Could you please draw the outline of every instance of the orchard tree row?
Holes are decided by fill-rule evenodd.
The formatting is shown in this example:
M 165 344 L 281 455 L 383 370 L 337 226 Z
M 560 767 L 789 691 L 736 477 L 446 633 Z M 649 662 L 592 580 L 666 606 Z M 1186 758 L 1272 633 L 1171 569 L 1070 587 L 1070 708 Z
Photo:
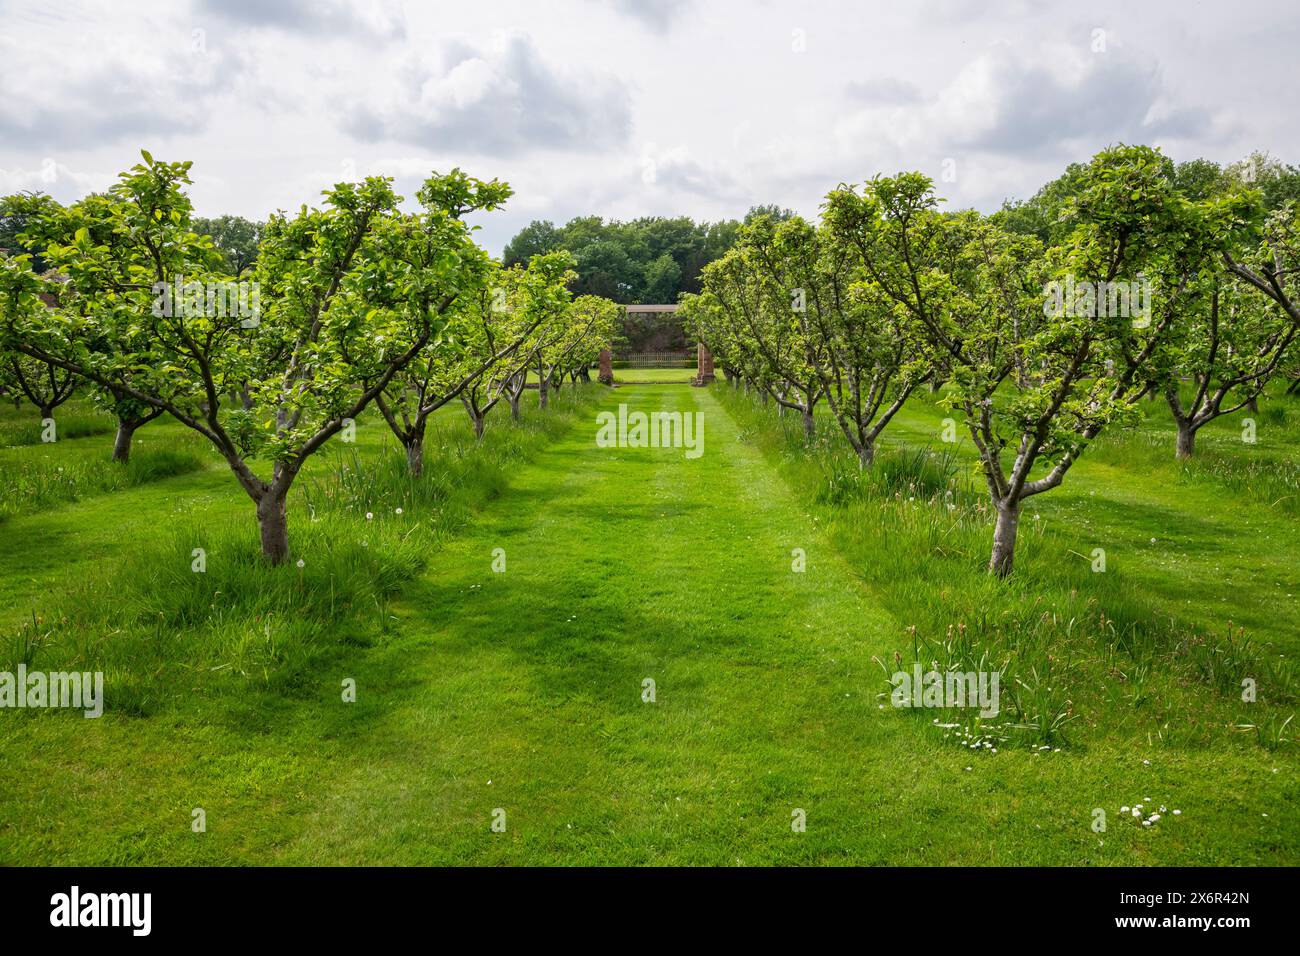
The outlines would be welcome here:
M 1086 448 L 1104 429 L 1137 422 L 1139 401 L 1152 396 L 1169 404 L 1177 456 L 1192 456 L 1198 430 L 1215 419 L 1255 404 L 1274 375 L 1294 368 L 1300 324 L 1300 222 L 1295 199 L 1277 186 L 1293 180 L 1295 172 L 1256 158 L 1226 170 L 1201 162 L 1179 167 L 1154 148 L 1118 146 L 1069 171 L 1047 197 L 993 214 L 942 211 L 930 180 L 918 172 L 875 178 L 859 188 L 842 185 L 827 194 L 820 223 L 759 217 L 741 229 L 734 248 L 703 270 L 702 292 L 682 299 L 689 324 L 727 375 L 799 414 L 810 437 L 822 402 L 865 468 L 870 468 L 879 437 L 915 389 L 928 385 L 963 422 L 977 450 L 996 519 L 989 571 L 1000 576 L 1010 573 L 1023 501 L 1057 487 Z
M 460 401 L 480 436 L 488 413 L 504 398 L 515 417 L 530 370 L 538 381 L 541 408 L 564 380 L 581 378 L 614 334 L 622 309 L 605 299 L 570 294 L 573 258 L 563 251 L 536 256 L 526 267 L 503 268 L 474 243 L 466 214 L 499 208 L 512 193 L 507 184 L 476 180 L 458 171 L 430 177 L 418 191 L 419 211 L 403 211 L 389 179 L 373 177 L 327 189 L 321 206 L 272 215 L 256 237 L 256 255 L 237 265 L 210 235 L 196 230 L 187 190 L 191 163 L 161 163 L 147 154 L 110 189 L 64 207 L 46 195 L 22 194 L 0 200 L 0 215 L 23 222 L 22 253 L 0 260 L 0 386 L 35 405 L 46 418 L 82 384 L 119 421 L 114 457 L 126 461 L 135 430 L 164 413 L 206 438 L 222 456 L 255 508 L 264 556 L 278 564 L 289 555 L 287 508 L 289 490 L 308 459 L 373 404 L 405 448 L 412 473 L 420 473 L 428 417 L 447 402 Z

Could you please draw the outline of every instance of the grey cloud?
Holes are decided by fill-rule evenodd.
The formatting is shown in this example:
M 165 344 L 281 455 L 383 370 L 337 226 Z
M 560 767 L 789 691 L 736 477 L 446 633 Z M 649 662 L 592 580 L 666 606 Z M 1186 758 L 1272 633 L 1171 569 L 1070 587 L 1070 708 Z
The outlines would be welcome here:
M 622 13 L 641 21 L 655 31 L 661 33 L 666 32 L 678 16 L 691 6 L 692 0 L 613 0 L 613 6 Z
M 332 35 L 349 38 L 365 37 L 381 39 L 402 39 L 406 34 L 399 7 L 388 5 L 367 8 L 368 15 L 364 14 L 354 5 L 338 0 L 196 0 L 194 11 L 196 15 L 206 16 L 251 28 L 271 28 L 299 34 Z
M 1018 62 L 1004 51 L 986 60 L 987 96 L 980 106 L 988 115 L 974 118 L 974 131 L 956 139 L 962 145 L 993 151 L 1027 155 L 1052 150 L 1074 141 L 1084 141 L 1097 146 L 1116 141 L 1143 142 L 1164 136 L 1186 136 L 1209 127 L 1215 119 L 1204 109 L 1168 108 L 1158 119 L 1148 120 L 1148 113 L 1165 98 L 1164 86 L 1157 64 L 1136 62 L 1117 51 L 1093 56 L 1077 82 L 1067 82 L 1041 64 Z
M 210 104 L 240 72 L 240 64 L 213 54 L 191 55 L 178 34 L 175 51 L 166 57 L 161 68 L 142 68 L 128 52 L 89 63 L 75 58 L 54 64 L 31 47 L 0 49 L 0 140 L 14 140 L 33 150 L 82 148 L 107 142 L 132 141 L 204 129 L 210 120 Z
M 685 158 L 678 159 L 670 158 L 657 163 L 655 181 L 657 185 L 704 197 L 715 199 L 734 198 L 741 194 L 735 178 L 722 171 L 708 168 L 693 159 Z
M 514 35 L 492 50 L 477 49 L 462 42 L 447 43 L 434 63 L 420 57 L 409 59 L 397 70 L 395 94 L 386 103 L 372 98 L 352 104 L 345 121 L 346 130 L 361 140 L 395 140 L 435 149 L 511 155 L 536 148 L 592 152 L 626 142 L 632 120 L 629 93 L 621 82 L 607 77 L 565 75 L 541 61 L 529 39 Z

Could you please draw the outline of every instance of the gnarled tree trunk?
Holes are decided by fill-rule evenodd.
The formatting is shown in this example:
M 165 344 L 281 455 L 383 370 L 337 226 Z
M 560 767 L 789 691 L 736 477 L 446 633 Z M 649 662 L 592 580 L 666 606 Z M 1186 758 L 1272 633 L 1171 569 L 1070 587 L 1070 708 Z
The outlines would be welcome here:
M 405 445 L 409 473 L 416 478 L 422 474 L 424 461 L 423 446 L 423 437 L 419 436 L 410 439 Z
M 257 518 L 259 523 L 262 551 L 263 555 L 273 564 L 283 563 L 289 555 L 287 516 L 287 491 L 278 491 L 273 488 L 266 491 L 257 502 Z
M 993 547 L 988 567 L 989 572 L 1003 578 L 1010 574 L 1012 570 L 1019 522 L 1022 504 L 1018 501 L 1013 502 L 1005 500 L 997 504 L 997 515 L 994 531 Z

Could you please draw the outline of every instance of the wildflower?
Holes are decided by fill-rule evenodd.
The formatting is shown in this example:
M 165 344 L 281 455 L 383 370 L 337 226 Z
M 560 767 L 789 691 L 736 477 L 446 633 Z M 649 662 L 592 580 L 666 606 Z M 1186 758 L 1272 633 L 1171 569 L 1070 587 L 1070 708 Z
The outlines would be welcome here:
M 305 561 L 300 558 L 296 563 L 298 568 L 301 569 L 305 567 Z
M 366 520 L 372 520 L 373 518 L 373 513 L 371 512 L 367 512 L 365 518 L 366 516 Z
M 395 514 L 399 515 L 403 514 L 403 510 L 400 506 L 395 509 Z

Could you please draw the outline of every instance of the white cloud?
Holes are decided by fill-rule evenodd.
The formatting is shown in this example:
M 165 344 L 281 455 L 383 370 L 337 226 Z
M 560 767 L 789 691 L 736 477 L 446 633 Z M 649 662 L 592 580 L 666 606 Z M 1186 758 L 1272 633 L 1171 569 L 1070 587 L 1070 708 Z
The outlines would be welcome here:
M 191 29 L 171 24 L 140 34 L 83 31 L 61 39 L 57 57 L 48 45 L 12 35 L 0 35 L 0 139 L 18 141 L 36 150 L 84 146 L 88 142 L 139 141 L 142 137 L 203 129 L 210 117 L 213 100 L 222 95 L 238 69 L 237 57 L 196 49 Z
M 63 202 L 72 202 L 91 192 L 103 191 L 116 180 L 118 174 L 111 172 L 75 170 L 48 157 L 39 166 L 28 168 L 0 168 L 0 195 L 28 192 L 46 193 Z
M 528 36 L 513 34 L 497 36 L 492 43 L 482 46 L 450 39 L 433 51 L 414 51 L 404 56 L 379 93 L 370 92 L 350 105 L 346 127 L 359 139 L 399 141 L 435 148 L 455 147 L 469 152 L 508 155 L 531 149 L 590 151 L 623 144 L 631 122 L 628 94 L 622 83 L 609 77 L 570 70 L 545 62 Z

